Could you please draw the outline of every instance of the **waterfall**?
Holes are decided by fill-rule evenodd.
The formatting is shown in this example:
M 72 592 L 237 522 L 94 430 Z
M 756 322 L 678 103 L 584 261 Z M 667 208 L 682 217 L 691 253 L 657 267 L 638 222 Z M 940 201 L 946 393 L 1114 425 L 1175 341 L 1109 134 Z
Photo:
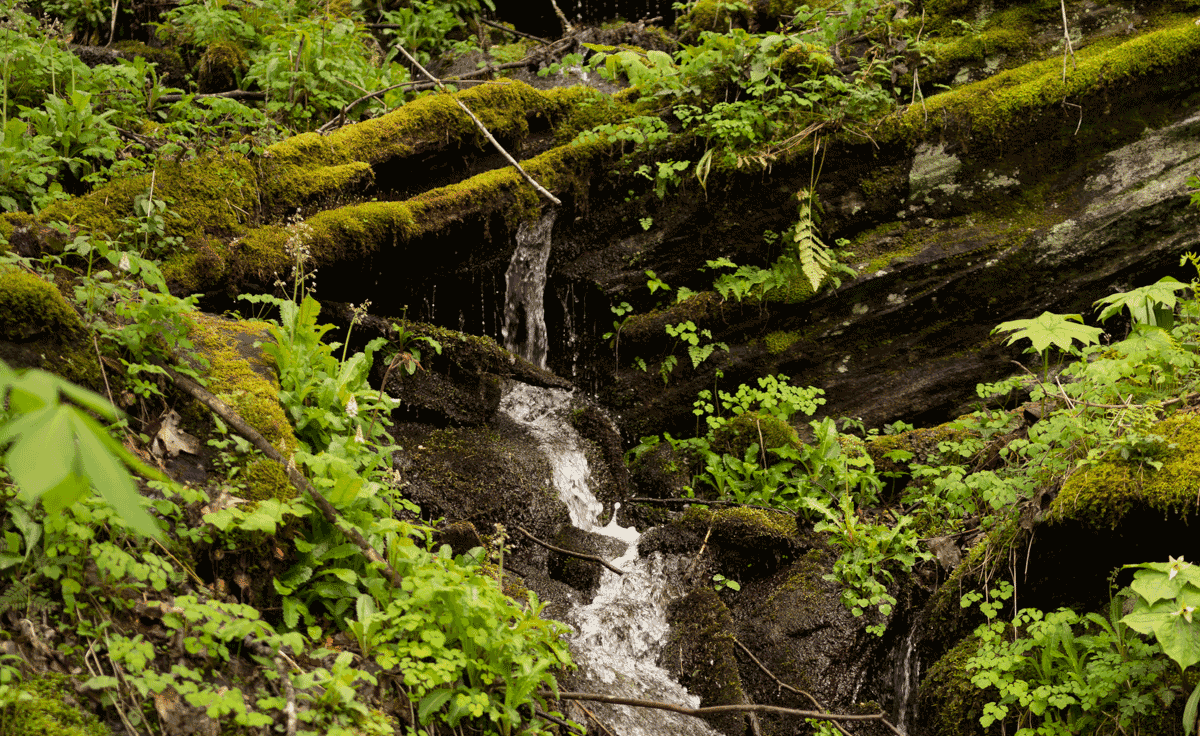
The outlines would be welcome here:
M 551 234 L 556 215 L 555 208 L 547 207 L 538 221 L 532 224 L 521 224 L 516 235 L 516 246 L 506 273 L 506 290 L 504 324 L 501 331 L 505 348 L 543 369 L 547 366 L 548 340 L 544 314 L 544 295 L 551 244 Z
M 605 569 L 597 594 L 589 605 L 575 610 L 568 616 L 576 631 L 570 642 L 573 659 L 579 667 L 579 677 L 589 691 L 612 695 L 670 702 L 694 708 L 699 706 L 699 697 L 690 694 L 656 663 L 669 629 L 666 619 L 666 604 L 684 591 L 672 589 L 671 581 L 680 579 L 681 559 L 656 553 L 647 558 L 638 558 L 638 531 L 617 525 L 615 508 L 608 526 L 598 527 L 602 506 L 589 489 L 590 472 L 581 440 L 569 421 L 572 392 L 539 388 L 515 383 L 501 400 L 500 411 L 528 429 L 534 436 L 553 469 L 554 486 L 569 509 L 573 525 L 619 539 L 629 545 L 623 555 L 612 563 L 626 572 L 622 576 Z M 719 736 L 703 720 L 664 711 L 589 702 L 588 706 L 616 736 Z

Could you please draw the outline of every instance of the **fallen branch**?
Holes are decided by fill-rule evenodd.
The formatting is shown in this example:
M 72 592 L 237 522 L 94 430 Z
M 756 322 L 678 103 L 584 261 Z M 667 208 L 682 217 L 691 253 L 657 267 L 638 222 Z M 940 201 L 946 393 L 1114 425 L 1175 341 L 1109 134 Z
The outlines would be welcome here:
M 788 715 L 827 721 L 880 721 L 887 723 L 885 716 L 882 712 L 877 714 L 833 714 L 760 704 L 736 704 L 689 708 L 669 703 L 589 693 L 559 691 L 557 695 L 550 691 L 538 691 L 539 696 L 564 700 L 581 700 L 648 708 L 667 711 L 695 717 L 702 717 L 727 713 L 745 712 L 764 713 L 779 715 Z
M 458 97 L 451 95 L 451 99 L 466 113 L 497 150 L 521 175 L 538 193 L 550 202 L 557 206 L 561 205 L 561 201 L 533 179 L 524 169 L 503 147 L 483 124 Z M 412 64 L 441 90 L 446 93 L 445 88 L 441 81 L 435 77 L 401 46 L 394 47 Z
M 423 91 L 439 87 L 436 80 L 431 82 L 411 81 L 396 84 L 368 93 L 344 106 L 334 118 L 319 128 L 316 132 L 320 134 L 324 134 L 344 124 L 346 115 L 350 109 L 361 103 L 384 94 L 394 89 L 405 88 L 411 92 Z M 443 79 L 443 83 L 485 83 L 491 80 L 476 80 L 475 78 L 492 74 L 496 70 L 526 67 L 532 64 L 531 60 L 526 59 L 521 61 L 506 63 L 467 73 L 455 77 Z
M 495 22 L 480 18 L 479 21 L 484 24 L 512 35 L 536 41 L 549 46 L 550 42 L 539 37 L 518 31 Z
M 168 94 L 158 97 L 156 101 L 167 103 L 178 102 L 190 97 L 195 99 L 208 98 L 226 98 L 240 100 L 266 100 L 266 92 L 256 91 L 232 90 L 226 92 L 216 93 L 194 94 Z
M 694 498 L 671 498 L 661 499 L 642 497 L 634 497 L 626 500 L 631 503 L 664 504 L 678 503 L 702 505 L 727 506 L 732 506 L 784 513 L 792 513 L 782 509 L 742 503 L 726 500 L 709 500 Z
M 731 637 L 736 645 L 766 674 L 777 684 L 778 688 L 788 690 L 794 693 L 805 697 L 818 709 L 824 710 L 820 703 L 811 694 L 806 691 L 798 689 L 782 681 L 777 677 L 743 644 L 735 637 Z M 852 736 L 839 724 L 834 721 L 833 726 L 846 736 Z
M 352 542 L 358 546 L 368 560 L 380 566 L 384 574 L 395 587 L 401 587 L 403 578 L 371 547 L 357 530 L 344 523 L 340 515 L 328 500 L 314 488 L 298 469 L 293 461 L 285 460 L 278 450 L 229 406 L 195 382 L 166 366 L 166 373 L 177 386 L 207 406 L 266 456 L 284 467 L 289 479 L 296 488 L 309 495 L 328 522 L 338 528 Z
M 549 550 L 580 559 L 596 562 L 619 575 L 623 575 L 624 572 L 599 556 L 575 552 L 552 545 L 539 539 L 522 527 L 518 526 L 517 529 L 533 542 Z

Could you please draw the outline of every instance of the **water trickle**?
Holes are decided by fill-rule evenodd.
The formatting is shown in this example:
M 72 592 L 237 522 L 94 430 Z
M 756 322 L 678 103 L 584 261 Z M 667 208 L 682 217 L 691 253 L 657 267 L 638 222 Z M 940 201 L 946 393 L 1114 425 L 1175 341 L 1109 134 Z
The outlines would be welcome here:
M 915 709 L 910 702 L 915 698 L 914 685 L 919 682 L 920 668 L 920 659 L 914 655 L 916 651 L 915 642 L 916 627 L 911 625 L 901 649 L 897 662 L 894 679 L 896 704 L 895 723 L 902 733 L 907 733 L 909 721 L 916 717 Z
M 674 589 L 671 581 L 681 579 L 681 559 L 656 553 L 640 559 L 637 549 L 638 531 L 618 526 L 615 509 L 609 525 L 598 527 L 602 505 L 595 499 L 588 484 L 590 473 L 582 442 L 569 421 L 571 392 L 514 384 L 501 399 L 500 411 L 530 430 L 553 468 L 553 483 L 568 508 L 574 526 L 623 540 L 629 547 L 613 564 L 626 572 L 621 576 L 605 569 L 598 592 L 590 604 L 572 612 L 569 617 L 577 632 L 569 643 L 581 678 L 590 692 L 667 702 L 698 708 L 700 697 L 691 695 L 656 663 L 669 629 L 666 619 L 666 604 L 684 591 Z M 667 712 L 626 706 L 593 703 L 588 706 L 617 736 L 719 736 L 702 720 Z
M 542 368 L 546 368 L 548 341 L 544 313 L 544 295 L 548 261 L 551 248 L 551 234 L 557 211 L 549 206 L 537 222 L 531 225 L 523 223 L 518 229 L 515 249 L 506 274 L 506 288 L 504 324 L 501 332 L 506 349 Z

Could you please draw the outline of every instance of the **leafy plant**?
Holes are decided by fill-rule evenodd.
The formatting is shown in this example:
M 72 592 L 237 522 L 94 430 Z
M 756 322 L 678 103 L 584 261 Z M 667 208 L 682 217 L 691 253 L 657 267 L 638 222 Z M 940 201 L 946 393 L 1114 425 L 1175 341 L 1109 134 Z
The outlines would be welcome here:
M 1049 347 L 1053 346 L 1064 352 L 1071 352 L 1074 342 L 1079 342 L 1085 346 L 1098 343 L 1103 330 L 1082 324 L 1082 316 L 1077 314 L 1063 315 L 1044 312 L 1036 318 L 1010 321 L 1002 323 L 992 330 L 992 334 L 999 332 L 1012 332 L 1007 341 L 1009 345 L 1021 339 L 1029 339 L 1032 344 L 1032 351 L 1043 357 L 1043 377 L 1048 376 L 1049 368 Z

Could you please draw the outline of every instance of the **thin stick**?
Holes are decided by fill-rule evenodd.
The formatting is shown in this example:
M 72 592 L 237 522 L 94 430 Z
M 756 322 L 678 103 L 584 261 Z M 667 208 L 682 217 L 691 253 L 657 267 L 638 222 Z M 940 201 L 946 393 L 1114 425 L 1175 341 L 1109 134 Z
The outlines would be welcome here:
M 339 126 L 344 121 L 347 112 L 360 103 L 384 94 L 389 91 L 400 88 L 406 88 L 410 91 L 422 91 L 438 87 L 435 82 L 408 81 L 394 85 L 366 94 L 344 106 L 337 116 L 317 130 L 318 133 L 324 133 Z M 526 67 L 532 64 L 531 60 L 522 60 L 494 66 L 442 80 L 443 82 L 466 83 L 484 83 L 491 80 L 478 81 L 473 78 L 488 75 L 497 70 Z
M 484 24 L 512 35 L 536 41 L 549 46 L 550 42 L 539 37 L 518 31 L 507 27 L 501 24 L 482 18 L 478 20 Z
M 818 709 L 824 710 L 823 706 L 812 695 L 806 691 L 798 689 L 783 682 L 776 676 L 739 640 L 735 637 L 731 637 L 736 645 L 765 673 L 776 683 L 779 688 L 788 690 L 792 692 L 805 697 Z M 833 724 L 839 731 L 847 736 L 852 736 L 839 724 L 835 722 Z
M 398 588 L 402 586 L 402 578 L 374 548 L 370 546 L 358 531 L 344 522 L 340 515 L 327 499 L 314 488 L 298 469 L 293 461 L 285 460 L 279 451 L 230 407 L 198 384 L 170 368 L 166 368 L 167 375 L 183 390 L 210 408 L 267 457 L 284 466 L 289 479 L 295 487 L 309 495 L 328 522 L 340 529 L 344 535 L 360 548 L 368 560 L 380 566 L 382 571 L 392 584 Z
M 525 180 L 534 187 L 537 192 L 550 202 L 557 206 L 561 205 L 561 201 L 534 180 L 506 150 L 500 144 L 481 122 L 457 96 L 450 95 L 456 104 L 466 113 L 497 150 L 511 165 L 515 167 Z M 401 46 L 397 45 L 396 47 L 404 57 L 433 82 L 444 92 L 446 91 L 443 84 L 427 70 Z
M 664 504 L 678 503 L 717 506 L 732 506 L 787 513 L 781 509 L 756 505 L 739 503 L 735 501 L 721 500 L 709 500 L 694 498 L 670 498 L 662 499 L 642 497 L 634 497 L 626 500 L 631 503 Z
M 110 27 L 110 36 L 106 48 L 111 46 L 113 43 L 115 35 L 115 27 L 119 5 L 119 0 L 112 0 L 112 9 Z
M 1065 4 L 1065 0 L 1060 0 L 1064 32 L 1064 37 L 1066 45 L 1063 58 L 1063 80 L 1065 83 L 1067 72 L 1066 64 L 1067 60 L 1067 53 L 1069 52 L 1071 57 L 1073 70 L 1077 69 L 1077 64 L 1069 35 L 1068 22 Z
M 565 15 L 554 0 L 550 0 L 551 4 L 563 27 L 566 34 L 570 34 L 574 33 L 574 28 Z
M 539 539 L 522 527 L 518 525 L 517 529 L 532 541 L 541 546 L 552 551 L 585 560 L 596 562 L 619 575 L 623 575 L 625 572 L 614 566 L 607 561 L 598 556 L 575 552 L 552 545 Z
M 181 94 L 168 94 L 158 97 L 157 101 L 167 103 L 178 102 L 190 97 L 194 99 L 207 98 L 226 98 L 240 100 L 266 100 L 266 92 L 238 90 L 232 90 L 226 92 L 189 95 Z
M 697 717 L 729 713 L 746 712 L 767 713 L 779 715 L 790 715 L 827 721 L 881 721 L 887 723 L 883 713 L 862 715 L 854 714 L 832 714 L 760 704 L 734 704 L 702 707 L 695 709 L 663 702 L 579 692 L 558 692 L 558 700 L 578 700 L 600 702 L 656 709 Z M 554 697 L 554 693 L 547 691 L 539 691 L 539 695 L 546 697 Z
M 615 736 L 596 716 L 592 711 L 577 703 L 578 707 L 585 712 L 590 719 L 602 730 L 609 736 Z

